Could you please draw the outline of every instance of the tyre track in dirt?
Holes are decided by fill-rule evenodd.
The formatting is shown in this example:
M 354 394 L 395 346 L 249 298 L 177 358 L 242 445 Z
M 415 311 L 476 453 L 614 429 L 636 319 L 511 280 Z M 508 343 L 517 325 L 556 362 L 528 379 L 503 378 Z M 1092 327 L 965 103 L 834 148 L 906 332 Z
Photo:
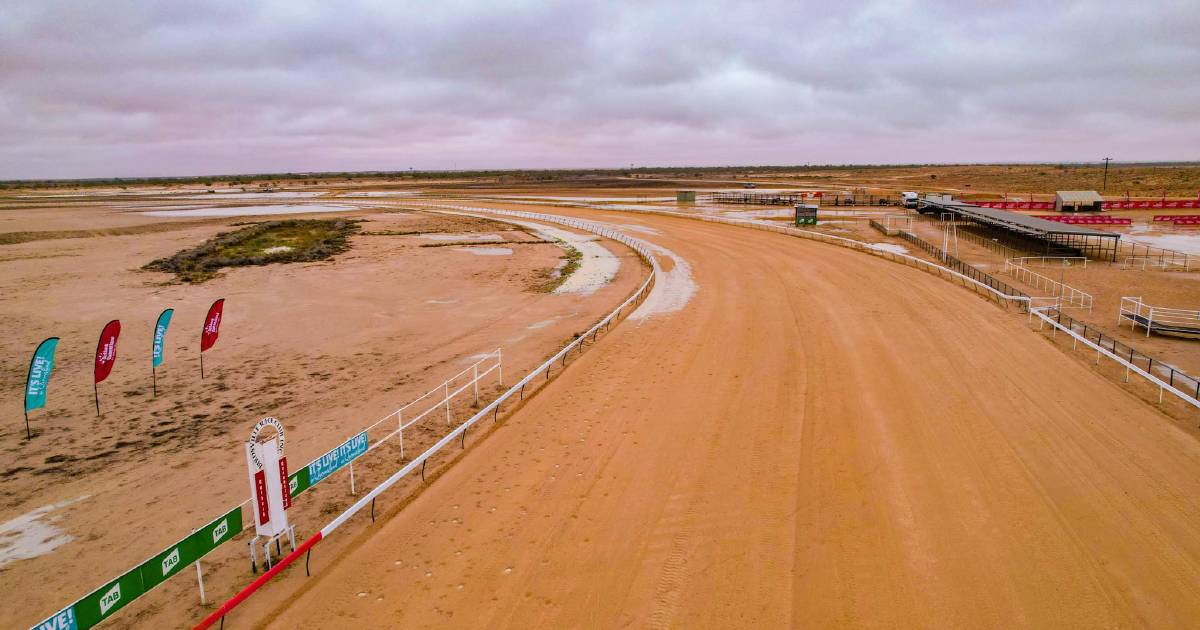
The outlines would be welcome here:
M 280 627 L 402 626 L 501 627 L 855 627 L 1186 627 L 1200 617 L 1194 586 L 1200 578 L 1200 446 L 1159 412 L 1068 357 L 983 299 L 920 271 L 836 247 L 779 235 L 666 217 L 571 211 L 566 214 L 653 227 L 660 234 L 640 237 L 671 249 L 689 262 L 699 289 L 684 311 L 621 325 L 407 507 L 340 559 L 321 562 L 284 609 L 249 606 L 235 615 Z

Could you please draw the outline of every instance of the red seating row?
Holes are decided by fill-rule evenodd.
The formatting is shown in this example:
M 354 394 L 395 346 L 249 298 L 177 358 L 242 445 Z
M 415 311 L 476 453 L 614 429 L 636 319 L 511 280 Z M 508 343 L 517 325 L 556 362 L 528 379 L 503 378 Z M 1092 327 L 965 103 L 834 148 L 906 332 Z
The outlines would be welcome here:
M 1152 221 L 1159 222 L 1177 222 L 1185 220 L 1200 220 L 1200 215 L 1155 215 Z
M 1082 225 L 1131 225 L 1132 219 L 1125 217 L 1097 216 L 1052 215 L 1041 215 L 1036 217 L 1065 224 Z

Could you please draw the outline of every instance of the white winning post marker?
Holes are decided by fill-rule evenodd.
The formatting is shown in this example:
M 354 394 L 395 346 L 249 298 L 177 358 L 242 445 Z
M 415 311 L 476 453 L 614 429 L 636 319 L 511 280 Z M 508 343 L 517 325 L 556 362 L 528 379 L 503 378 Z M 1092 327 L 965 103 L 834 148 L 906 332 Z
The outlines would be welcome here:
M 288 480 L 287 460 L 284 455 L 285 443 L 285 430 L 281 422 L 271 416 L 259 421 L 252 430 L 250 438 L 245 444 L 250 494 L 250 502 L 256 534 L 249 544 L 253 570 L 257 571 L 257 556 L 254 543 L 265 536 L 264 551 L 265 565 L 269 568 L 271 563 L 270 546 L 272 542 L 278 543 L 278 538 L 286 532 L 293 550 L 295 546 L 294 528 L 289 527 L 286 512 L 291 506 L 290 486 Z M 276 434 L 274 439 L 266 442 L 259 442 L 260 435 L 268 427 L 274 428 Z

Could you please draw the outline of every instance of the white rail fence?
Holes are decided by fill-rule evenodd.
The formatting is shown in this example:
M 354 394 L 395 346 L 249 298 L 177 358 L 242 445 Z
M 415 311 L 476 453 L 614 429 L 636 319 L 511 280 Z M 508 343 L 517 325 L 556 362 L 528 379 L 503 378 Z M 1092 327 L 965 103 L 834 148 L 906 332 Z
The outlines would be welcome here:
M 1118 326 L 1124 320 L 1128 320 L 1134 331 L 1139 325 L 1145 327 L 1147 338 L 1155 327 L 1176 329 L 1169 332 L 1187 332 L 1191 330 L 1200 331 L 1200 310 L 1193 310 L 1159 307 L 1149 305 L 1143 302 L 1141 297 L 1122 297 L 1119 308 L 1118 319 Z
M 848 248 L 916 268 L 950 280 L 957 281 L 1004 305 L 1014 302 L 1023 307 L 1029 303 L 1027 298 L 1006 294 L 968 276 L 937 264 L 914 256 L 877 249 L 872 244 L 848 238 L 786 226 L 774 225 L 756 220 L 692 214 L 672 211 L 643 208 L 604 208 L 605 211 L 628 213 L 657 215 L 731 225 L 792 236 Z
M 1045 267 L 1050 266 L 1053 262 L 1055 267 L 1066 265 L 1071 266 L 1078 265 L 1086 269 L 1088 262 L 1088 258 L 1084 257 L 1044 256 L 1009 257 L 1009 259 L 1012 263 L 1026 267 Z
M 1002 305 L 1016 303 L 1029 311 L 1031 320 L 1036 315 L 1043 323 L 1053 323 L 1055 330 L 1063 330 L 1072 336 L 1077 344 L 1081 342 L 1098 352 L 1097 359 L 1101 356 L 1107 356 L 1128 368 L 1129 372 L 1144 376 L 1154 384 L 1161 387 L 1160 400 L 1163 392 L 1168 391 L 1180 398 L 1193 407 L 1200 409 L 1200 402 L 1170 384 L 1140 368 L 1123 358 L 1053 321 L 1046 313 L 1060 308 L 1065 300 L 1061 296 L 1031 297 L 1008 295 L 965 275 L 925 260 L 911 256 L 875 249 L 868 243 L 813 231 L 761 223 L 753 220 L 708 216 L 661 210 L 623 208 L 605 210 L 617 212 L 658 215 L 732 225 L 765 231 L 769 231 L 845 247 L 914 267 L 957 282 L 995 300 Z M 514 213 L 516 216 L 537 214 L 477 208 L 480 212 Z M 464 208 L 457 206 L 449 206 L 460 210 Z M 554 217 L 555 215 L 535 215 Z
M 1127 368 L 1126 381 L 1130 373 L 1136 373 L 1160 388 L 1159 402 L 1161 403 L 1165 392 L 1170 392 L 1191 407 L 1200 410 L 1200 402 L 1178 388 L 1062 325 L 1045 313 L 1059 308 L 1063 301 L 1060 296 L 1027 298 L 1022 296 L 1007 295 L 987 285 L 962 274 L 916 257 L 873 249 L 870 244 L 842 237 L 794 228 L 759 223 L 752 220 L 697 215 L 668 211 L 644 209 L 615 209 L 611 211 L 653 214 L 740 226 L 758 230 L 775 232 L 850 248 L 918 268 L 957 281 L 966 286 L 993 298 L 1003 305 L 1013 302 L 1024 306 L 1030 313 L 1031 318 L 1036 316 L 1041 321 L 1040 328 L 1049 323 L 1055 331 L 1060 330 L 1072 336 L 1075 346 L 1081 343 L 1097 352 L 1097 364 L 1103 355 Z
M 1013 277 L 1026 284 L 1041 290 L 1049 291 L 1053 297 L 1061 298 L 1062 306 L 1082 308 L 1092 310 L 1094 306 L 1094 297 L 1090 294 L 1067 284 L 1031 270 L 1014 261 L 1023 259 L 1006 259 L 1003 273 Z M 1075 258 L 1059 258 L 1064 268 Z
M 901 230 L 912 231 L 914 218 L 912 215 L 885 215 L 884 225 L 887 231 Z
M 364 430 L 369 431 L 394 418 L 397 428 L 368 446 L 368 452 L 380 446 L 393 437 L 398 437 L 401 458 L 404 458 L 404 442 L 403 431 L 436 412 L 444 410 L 447 426 L 452 423 L 451 401 L 469 389 L 473 389 L 474 403 L 478 404 L 480 395 L 479 384 L 482 379 L 493 372 L 498 372 L 497 383 L 503 386 L 502 349 L 498 349 L 485 355 L 474 363 L 445 381 L 441 384 L 371 424 Z M 404 417 L 406 412 L 422 401 L 433 401 L 426 409 L 411 415 L 406 421 Z M 351 463 L 352 494 L 354 494 L 353 483 L 353 463 Z M 459 385 L 459 381 L 470 373 L 470 378 Z M 439 393 L 442 398 L 434 399 Z
M 411 427 L 435 412 L 444 410 L 447 424 L 451 423 L 451 406 L 455 398 L 469 389 L 473 389 L 476 405 L 479 399 L 479 382 L 493 372 L 498 372 L 498 384 L 503 385 L 502 349 L 498 349 L 485 354 L 475 362 L 420 396 L 349 436 L 338 444 L 348 443 L 355 435 L 366 434 L 369 438 L 372 430 L 391 419 L 396 418 L 397 427 L 382 437 L 368 444 L 365 454 L 372 452 L 394 437 L 398 437 L 401 460 L 404 456 L 404 445 L 403 430 Z M 346 465 L 351 496 L 357 496 L 354 459 Z M 404 421 L 404 412 L 423 401 L 432 401 L 429 407 Z M 271 559 L 269 551 L 264 554 L 265 565 L 270 566 Z M 469 373 L 472 377 L 464 383 L 457 382 Z M 250 499 L 245 499 L 238 507 L 247 507 L 250 503 Z M 255 564 L 253 545 L 253 539 L 250 543 L 252 559 Z M 432 398 L 439 394 L 441 398 L 436 399 Z
M 1156 256 L 1128 256 L 1123 259 L 1121 267 L 1126 270 L 1130 270 L 1135 269 L 1145 271 L 1149 268 L 1158 268 L 1164 271 L 1189 271 L 1188 259 L 1181 260 Z
M 1063 325 L 1047 314 L 1054 307 L 1035 307 L 1030 309 L 1031 315 L 1037 317 L 1040 321 L 1039 329 L 1044 329 L 1045 324 L 1050 324 L 1055 332 L 1060 330 L 1069 335 L 1073 338 L 1073 347 L 1077 347 L 1081 343 L 1096 351 L 1096 363 L 1099 364 L 1101 356 L 1105 356 L 1126 368 L 1125 381 L 1129 381 L 1130 374 L 1137 374 L 1159 388 L 1159 403 L 1163 402 L 1164 393 L 1169 392 L 1193 408 L 1200 410 L 1200 402 L 1187 393 L 1116 354 L 1081 335 L 1077 332 Z
M 326 537 L 360 511 L 370 505 L 373 521 L 376 498 L 420 467 L 423 478 L 426 464 L 430 458 L 458 438 L 464 447 L 467 431 L 490 414 L 496 421 L 502 404 L 515 397 L 523 401 L 526 387 L 539 377 L 549 380 L 554 366 L 560 362 L 564 369 L 571 352 L 582 352 L 588 338 L 595 342 L 601 329 L 607 331 L 613 323 L 628 315 L 648 295 L 655 281 L 659 265 L 647 244 L 601 224 L 555 215 L 494 209 L 474 208 L 476 212 L 531 219 L 555 223 L 595 233 L 620 242 L 632 248 L 651 267 L 651 272 L 643 283 L 619 305 L 589 329 L 577 337 L 469 418 L 453 428 L 434 444 L 399 469 L 323 527 L 313 536 L 279 563 L 271 572 L 254 582 L 203 620 L 197 627 L 203 628 L 211 626 L 247 597 L 294 560 L 298 553 L 310 553 L 313 546 Z M 400 420 L 403 407 L 376 422 L 374 426 L 386 421 L 395 416 L 399 425 L 394 435 L 413 423 Z M 487 369 L 482 373 L 474 371 L 472 381 L 454 390 L 460 393 L 486 375 Z M 438 403 L 423 413 L 442 408 Z M 465 208 L 450 206 L 460 214 Z
M 651 273 L 639 288 L 617 307 L 593 326 L 523 377 L 498 397 L 450 431 L 435 444 L 409 462 L 371 490 L 320 530 L 319 534 L 322 540 L 368 505 L 372 506 L 380 495 L 419 467 L 423 470 L 429 458 L 457 439 L 465 440 L 468 429 L 490 414 L 495 419 L 502 405 L 514 397 L 524 398 L 525 388 L 538 378 L 543 377 L 548 380 L 555 365 L 560 363 L 565 368 L 568 356 L 573 352 L 582 352 L 585 341 L 590 337 L 594 342 L 601 330 L 608 330 L 611 324 L 630 313 L 637 304 L 646 297 L 654 283 L 658 264 L 646 243 L 600 224 L 556 215 L 485 208 L 465 208 L 450 205 L 457 211 L 470 211 L 551 222 L 595 233 L 621 242 L 635 250 L 651 267 Z
M 1029 299 L 1022 296 L 1009 295 L 968 276 L 932 262 L 913 256 L 877 249 L 872 244 L 848 238 L 786 226 L 774 225 L 756 220 L 693 214 L 659 209 L 620 207 L 590 208 L 613 212 L 657 215 L 731 225 L 764 231 L 768 231 L 844 247 L 907 265 L 962 284 L 1005 306 L 1013 302 L 1024 308 L 1028 307 Z M 400 205 L 421 209 L 435 208 L 461 212 L 468 211 L 534 218 L 571 225 L 570 221 L 591 226 L 605 231 L 604 235 L 624 242 L 623 238 L 630 238 L 604 225 L 562 216 L 478 207 L 444 204 L 412 203 L 406 201 Z M 554 204 L 571 208 L 571 204 Z M 609 234 L 616 234 L 622 238 L 614 238 Z M 645 255 L 641 249 L 638 253 Z
M 1160 266 L 1167 270 L 1180 270 L 1185 271 L 1200 270 L 1200 256 L 1153 246 L 1127 239 L 1119 239 L 1117 257 L 1129 259 L 1150 259 L 1156 261 L 1156 266 Z

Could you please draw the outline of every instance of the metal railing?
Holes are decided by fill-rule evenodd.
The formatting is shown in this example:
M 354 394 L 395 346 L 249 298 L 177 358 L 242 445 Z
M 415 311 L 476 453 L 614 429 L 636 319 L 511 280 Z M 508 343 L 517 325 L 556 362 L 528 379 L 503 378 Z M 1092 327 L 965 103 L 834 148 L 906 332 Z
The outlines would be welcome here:
M 1191 310 L 1151 306 L 1143 302 L 1141 297 L 1122 297 L 1120 304 L 1118 316 L 1118 324 L 1124 319 L 1128 319 L 1133 330 L 1139 325 L 1145 327 L 1147 338 L 1156 326 L 1160 329 L 1172 329 L 1167 332 L 1195 333 L 1200 335 L 1200 310 Z
M 1007 258 L 1021 256 L 1023 252 L 1008 246 L 995 239 L 973 232 L 977 226 L 969 222 L 959 222 L 958 226 L 962 228 L 957 230 L 956 238 L 985 248 L 995 252 Z M 940 228 L 943 221 L 928 215 L 916 214 L 915 218 L 919 221 L 934 227 Z
M 950 268 L 1007 295 L 1028 298 L 1028 295 L 986 273 L 979 269 L 952 256 L 936 246 L 910 232 L 900 230 L 897 235 L 907 241 L 915 245 L 940 260 Z
M 1052 307 L 1043 311 L 1068 329 L 1100 346 L 1112 354 L 1123 358 L 1135 366 L 1144 361 L 1146 371 L 1152 373 L 1156 371 L 1167 378 L 1169 384 L 1186 392 L 1192 392 L 1191 397 L 1200 400 L 1200 379 L 1185 372 L 1167 363 L 1119 341 L 1111 334 L 1107 334 L 1100 328 L 1073 318 Z M 1033 310 L 1037 310 L 1036 304 L 1031 311 L 1031 319 Z
M 1165 268 L 1178 268 L 1185 271 L 1200 270 L 1200 256 L 1139 243 L 1131 240 L 1123 239 L 1118 241 L 1116 254 L 1114 260 L 1118 258 L 1147 258 L 1155 260 Z
M 1126 256 L 1122 263 L 1122 269 L 1128 270 L 1137 268 L 1137 263 L 1140 262 L 1140 271 L 1146 271 L 1148 267 L 1157 267 L 1164 271 L 1188 271 L 1188 266 L 1186 260 L 1182 261 L 1169 258 L 1163 258 L 1152 256 Z
M 835 235 L 787 226 L 781 226 L 758 220 L 696 214 L 659 209 L 625 207 L 621 208 L 599 208 L 606 211 L 637 214 L 648 214 L 730 225 L 746 228 L 772 232 L 838 246 L 858 251 L 910 266 L 946 279 L 955 280 L 1004 306 L 1014 302 L 1023 309 L 1027 308 L 1030 300 L 1029 296 L 977 269 L 946 255 L 952 261 L 966 271 L 961 272 L 914 256 L 877 249 L 873 244 Z M 478 207 L 479 211 L 499 213 L 516 212 Z M 438 206 L 462 210 L 460 206 Z M 938 253 L 942 250 L 934 248 Z
M 1128 349 L 1130 353 L 1129 358 L 1117 353 L 1118 345 L 1116 341 L 1110 338 L 1112 346 L 1106 349 L 1101 342 L 1094 342 L 1086 336 L 1074 330 L 1076 322 L 1053 307 L 1046 307 L 1035 307 L 1030 309 L 1031 317 L 1036 316 L 1040 321 L 1039 329 L 1043 329 L 1045 324 L 1049 324 L 1056 330 L 1061 330 L 1072 337 L 1076 347 L 1079 342 L 1096 351 L 1096 363 L 1098 364 L 1102 355 L 1109 358 L 1126 367 L 1125 379 L 1127 383 L 1131 373 L 1136 373 L 1159 388 L 1159 403 L 1162 403 L 1165 392 L 1170 392 L 1191 407 L 1200 410 L 1200 388 L 1190 392 L 1182 390 L 1179 386 L 1200 386 L 1196 379 L 1171 368 L 1169 378 L 1165 381 L 1152 373 L 1153 365 L 1149 363 L 1146 370 L 1134 363 L 1134 350 L 1121 344 L 1122 351 Z M 1187 381 L 1176 383 L 1178 375 L 1186 377 Z M 1065 325 L 1060 322 L 1065 317 L 1070 324 Z
M 1089 259 L 1085 257 L 1053 256 L 1026 256 L 1006 259 L 1006 262 L 1011 261 L 1012 263 L 1026 267 L 1046 267 L 1048 262 L 1053 261 L 1057 261 L 1060 265 L 1064 264 L 1069 265 L 1079 265 L 1086 268 Z
M 503 386 L 502 349 L 497 349 L 429 391 L 376 421 L 366 428 L 368 432 L 386 421 L 395 418 L 397 428 L 368 446 L 368 452 L 380 446 L 392 437 L 398 437 L 399 441 L 400 457 L 404 458 L 404 443 L 403 430 L 412 426 L 433 413 L 444 409 L 447 426 L 452 423 L 451 401 L 469 388 L 473 388 L 475 404 L 479 401 L 479 381 L 494 371 L 498 371 L 498 384 Z M 404 416 L 405 412 L 421 401 L 428 400 L 439 393 L 443 397 L 424 410 L 412 416 L 405 422 Z M 471 378 L 451 391 L 451 385 L 469 372 L 472 374 Z M 492 360 L 496 361 L 480 371 L 480 366 Z M 353 471 L 351 467 L 352 489 L 353 494 Z
M 479 360 L 432 389 L 428 392 L 361 430 L 357 434 L 367 433 L 390 418 L 402 416 L 403 412 L 418 403 L 440 392 L 445 393 L 445 398 L 435 403 L 431 408 L 412 418 L 397 429 L 367 447 L 367 452 L 374 450 L 393 436 L 400 435 L 401 443 L 401 457 L 403 457 L 403 438 L 401 430 L 410 426 L 433 411 L 439 410 L 445 407 L 448 421 L 450 417 L 450 403 L 453 398 L 473 386 L 475 390 L 475 397 L 478 402 L 479 392 L 478 385 L 481 379 L 494 371 L 499 371 L 502 382 L 502 350 L 498 349 L 485 355 Z M 195 561 L 201 604 L 206 603 L 204 584 L 200 564 L 203 559 L 198 557 Z M 250 504 L 250 500 L 246 499 L 232 508 L 226 507 L 222 514 L 204 522 L 211 523 L 234 510 L 243 508 Z M 349 469 L 350 493 L 356 495 L 353 460 L 345 466 Z M 472 374 L 471 380 L 451 391 L 449 387 L 468 373 Z M 79 599 L 61 610 L 66 610 L 78 604 Z M 269 552 L 265 557 L 269 567 L 270 558 Z M 479 367 L 494 360 L 481 371 Z M 134 570 L 146 562 L 134 564 Z M 306 468 L 314 462 L 310 462 L 300 468 Z M 166 582 L 164 580 L 154 585 L 156 587 Z M 150 591 L 146 590 L 135 598 Z M 198 531 L 193 527 L 192 534 Z M 146 560 L 154 558 L 159 552 Z
M 1006 259 L 1003 272 L 1035 288 L 1051 292 L 1052 296 L 1061 298 L 1063 304 L 1073 307 L 1084 308 L 1091 310 L 1094 306 L 1094 297 L 1088 293 L 1059 281 L 1033 271 L 1017 263 L 1012 259 Z M 1076 257 L 1061 257 L 1065 269 L 1066 261 L 1076 259 Z
M 869 220 L 869 225 L 880 232 L 887 236 L 894 236 L 897 234 L 898 230 L 888 227 L 884 225 L 873 219 Z
M 638 289 L 617 307 L 589 329 L 566 345 L 560 350 L 471 417 L 455 427 L 432 446 L 402 467 L 370 491 L 254 581 L 197 624 L 196 630 L 211 627 L 301 555 L 310 553 L 314 546 L 367 506 L 372 507 L 379 496 L 405 477 L 420 468 L 423 474 L 428 459 L 456 440 L 461 439 L 464 447 L 467 430 L 489 415 L 496 419 L 502 404 L 515 396 L 523 400 L 526 387 L 535 379 L 543 375 L 548 381 L 555 365 L 559 363 L 565 368 L 568 356 L 575 351 L 582 352 L 584 344 L 589 336 L 595 341 L 600 331 L 609 329 L 612 323 L 631 312 L 634 306 L 646 297 L 654 283 L 659 266 L 651 251 L 643 242 L 600 224 L 559 216 L 506 210 L 474 208 L 470 211 L 533 219 L 556 223 L 588 231 L 617 240 L 630 247 L 651 266 L 651 273 Z M 464 208 L 450 206 L 461 212 Z

